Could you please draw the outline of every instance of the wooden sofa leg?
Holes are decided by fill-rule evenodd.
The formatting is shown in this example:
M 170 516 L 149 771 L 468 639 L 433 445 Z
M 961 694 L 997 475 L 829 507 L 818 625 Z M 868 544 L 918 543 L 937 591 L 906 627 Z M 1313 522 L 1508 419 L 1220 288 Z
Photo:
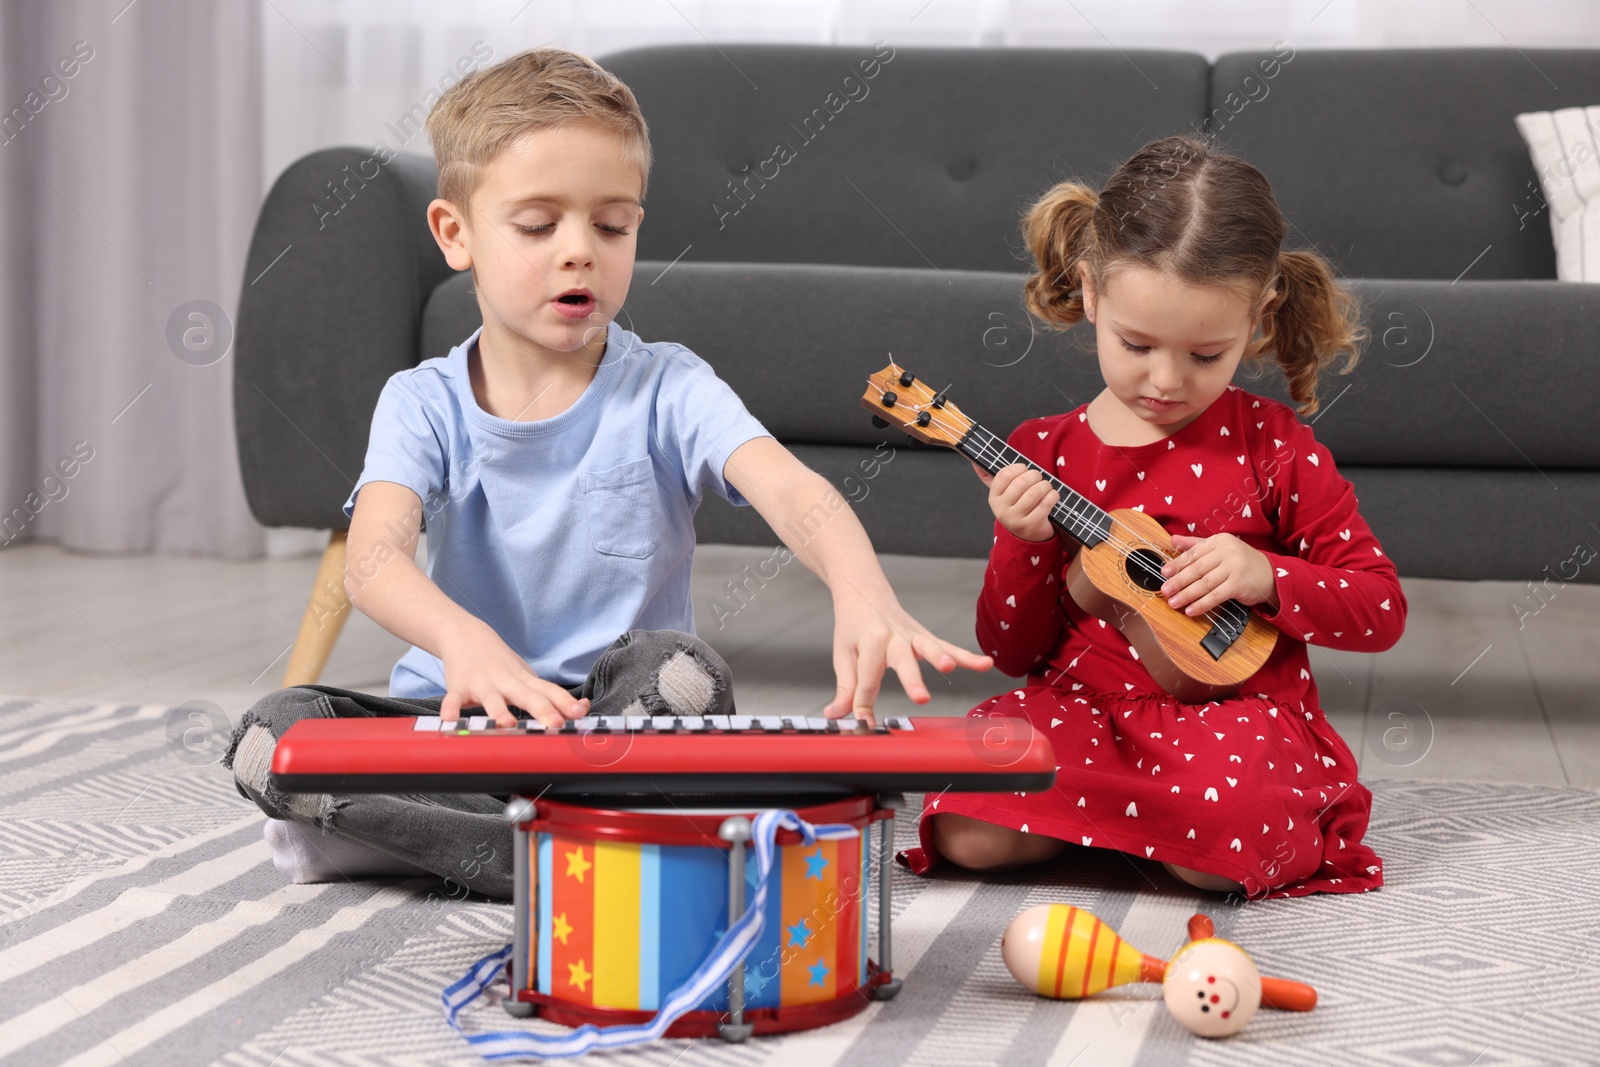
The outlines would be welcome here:
M 352 608 L 343 585 L 348 530 L 333 530 L 323 555 L 282 682 L 283 687 L 316 684 Z

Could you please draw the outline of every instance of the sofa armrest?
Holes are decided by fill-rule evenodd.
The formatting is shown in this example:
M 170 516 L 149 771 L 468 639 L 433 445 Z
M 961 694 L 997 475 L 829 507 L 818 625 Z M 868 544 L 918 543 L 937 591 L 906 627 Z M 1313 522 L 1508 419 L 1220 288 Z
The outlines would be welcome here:
M 276 180 L 262 207 L 249 251 L 237 317 L 234 380 L 234 412 L 243 483 L 251 512 L 264 525 L 343 529 L 349 524 L 341 508 L 362 468 L 376 399 L 390 374 L 416 364 L 419 326 L 425 299 L 452 272 L 428 230 L 424 212 L 435 191 L 436 171 L 430 156 L 388 153 L 388 161 L 366 149 L 342 147 L 319 151 L 297 161 Z

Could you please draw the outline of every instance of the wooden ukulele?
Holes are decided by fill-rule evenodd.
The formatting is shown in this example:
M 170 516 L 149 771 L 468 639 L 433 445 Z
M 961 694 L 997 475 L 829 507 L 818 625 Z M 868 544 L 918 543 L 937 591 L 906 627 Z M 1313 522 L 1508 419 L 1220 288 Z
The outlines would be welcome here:
M 1159 591 L 1164 580 L 1160 568 L 1177 554 L 1167 533 L 1155 519 L 1135 510 L 1103 511 L 964 414 L 894 363 L 869 378 L 869 386 L 861 401 L 879 426 L 894 424 L 918 441 L 955 449 L 992 474 L 1016 462 L 1039 472 L 1059 494 L 1059 503 L 1049 516 L 1056 528 L 1083 548 L 1072 558 L 1065 586 L 1082 610 L 1115 626 L 1129 640 L 1146 670 L 1162 688 L 1183 702 L 1194 703 L 1231 696 L 1262 667 L 1274 649 L 1279 631 L 1244 605 L 1231 599 L 1193 618 L 1170 606 Z

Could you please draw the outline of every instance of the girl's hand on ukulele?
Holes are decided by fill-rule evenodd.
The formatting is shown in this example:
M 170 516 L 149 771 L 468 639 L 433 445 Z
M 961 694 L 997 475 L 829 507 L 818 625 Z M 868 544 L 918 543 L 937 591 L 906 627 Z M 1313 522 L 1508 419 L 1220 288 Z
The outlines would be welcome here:
M 1161 591 L 1170 606 L 1192 616 L 1201 615 L 1231 598 L 1247 605 L 1269 603 L 1276 612 L 1273 566 L 1266 556 L 1232 534 L 1223 533 L 1206 538 L 1177 534 L 1172 535 L 1172 544 L 1181 553 L 1162 567 L 1164 581 Z
M 989 488 L 988 502 L 996 518 L 1008 532 L 1023 540 L 1041 542 L 1052 540 L 1055 536 L 1055 529 L 1050 520 L 1050 514 L 1059 502 L 1059 494 L 1038 471 L 1019 463 L 1007 466 L 992 476 L 973 463 L 974 469 Z

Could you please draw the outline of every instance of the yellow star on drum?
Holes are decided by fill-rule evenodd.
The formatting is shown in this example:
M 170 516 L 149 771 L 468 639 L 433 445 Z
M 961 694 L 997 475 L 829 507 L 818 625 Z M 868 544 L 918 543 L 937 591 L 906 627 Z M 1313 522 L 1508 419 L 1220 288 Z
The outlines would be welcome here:
M 553 924 L 552 936 L 560 941 L 565 946 L 568 942 L 568 938 L 574 929 L 567 920 L 565 912 L 554 917 Z
M 584 962 L 581 958 L 576 962 L 567 965 L 569 970 L 569 984 L 577 987 L 580 991 L 587 992 L 586 984 L 592 976 L 586 969 Z
M 566 874 L 571 877 L 575 877 L 580 883 L 584 882 L 584 875 L 592 867 L 592 863 L 586 860 L 580 847 L 566 853 L 567 865 Z

